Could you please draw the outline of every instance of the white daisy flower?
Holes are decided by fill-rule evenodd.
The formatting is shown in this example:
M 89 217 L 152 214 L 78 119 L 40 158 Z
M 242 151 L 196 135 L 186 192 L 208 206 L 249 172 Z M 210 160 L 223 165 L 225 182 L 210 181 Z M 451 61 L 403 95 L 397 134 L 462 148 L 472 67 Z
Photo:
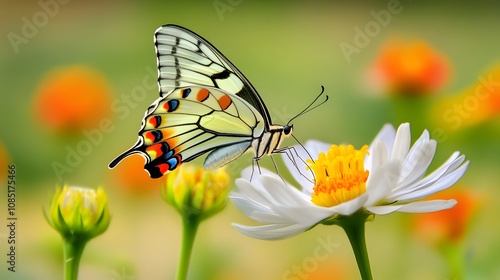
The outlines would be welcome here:
M 395 131 L 394 127 L 388 124 L 383 127 L 370 146 L 365 146 L 356 151 L 353 146 L 341 146 L 331 145 L 317 141 L 308 141 L 304 146 L 314 158 L 314 162 L 308 159 L 308 165 L 311 170 L 307 170 L 306 164 L 298 160 L 294 164 L 284 155 L 285 161 L 294 178 L 301 186 L 300 190 L 287 183 L 278 175 L 263 169 L 261 173 L 255 172 L 250 182 L 252 169 L 248 168 L 242 172 L 242 178 L 236 179 L 236 186 L 230 196 L 234 204 L 250 218 L 262 224 L 258 226 L 249 226 L 234 224 L 235 228 L 244 234 L 255 238 L 271 240 L 288 238 L 305 231 L 320 223 L 335 224 L 340 218 L 362 212 L 367 216 L 388 214 L 394 212 L 423 213 L 444 210 L 452 207 L 456 204 L 456 200 L 441 200 L 419 201 L 421 199 L 448 188 L 457 182 L 464 174 L 469 164 L 459 152 L 454 152 L 447 161 L 430 174 L 425 175 L 435 153 L 437 142 L 429 137 L 429 133 L 425 130 L 411 148 L 410 124 L 404 123 Z M 311 157 L 300 147 L 294 147 L 302 159 Z

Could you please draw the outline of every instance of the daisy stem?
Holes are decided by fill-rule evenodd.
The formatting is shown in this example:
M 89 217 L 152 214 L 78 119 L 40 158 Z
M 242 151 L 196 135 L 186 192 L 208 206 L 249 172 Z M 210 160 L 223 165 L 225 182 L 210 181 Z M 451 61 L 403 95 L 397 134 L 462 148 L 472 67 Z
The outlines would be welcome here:
M 363 280 L 373 280 L 370 266 L 369 259 L 366 247 L 365 236 L 365 223 L 369 216 L 368 214 L 362 211 L 359 211 L 349 216 L 347 216 L 337 222 L 338 225 L 342 227 L 347 235 L 354 252 L 355 256 L 361 276 Z
M 77 240 L 73 238 L 64 238 L 63 242 L 64 258 L 64 280 L 76 280 L 78 277 L 79 264 L 84 248 L 86 244 L 86 240 Z
M 199 223 L 198 217 L 183 217 L 183 224 L 182 243 L 180 259 L 176 279 L 179 280 L 183 280 L 187 279 L 187 276 L 190 260 L 192 250 L 196 234 Z

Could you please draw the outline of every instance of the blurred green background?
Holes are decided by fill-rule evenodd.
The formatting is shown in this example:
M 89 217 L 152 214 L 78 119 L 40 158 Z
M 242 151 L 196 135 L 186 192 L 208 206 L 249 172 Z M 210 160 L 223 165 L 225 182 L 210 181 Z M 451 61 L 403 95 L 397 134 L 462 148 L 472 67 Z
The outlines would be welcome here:
M 252 1 L 238 0 L 192 1 L 40 1 L 2 1 L 0 33 L 3 37 L 0 47 L 1 123 L 1 144 L 3 161 L 16 165 L 17 207 L 17 264 L 15 273 L 7 271 L 7 206 L 6 173 L 2 171 L 0 218 L 0 279 L 59 279 L 62 274 L 62 250 L 59 236 L 45 221 L 43 215 L 55 187 L 62 183 L 92 187 L 103 186 L 108 194 L 112 220 L 107 232 L 89 243 L 84 253 L 80 270 L 81 279 L 173 279 L 180 248 L 180 217 L 160 199 L 157 181 L 130 182 L 124 169 L 107 170 L 108 162 L 135 142 L 145 109 L 159 96 L 155 84 L 156 61 L 153 42 L 153 31 L 163 24 L 174 23 L 188 28 L 203 36 L 219 49 L 249 78 L 265 100 L 274 122 L 285 123 L 319 93 L 322 84 L 331 101 L 294 121 L 294 135 L 303 142 L 312 139 L 333 143 L 369 144 L 383 124 L 410 121 L 414 139 L 426 128 L 440 141 L 432 167 L 438 167 L 453 151 L 460 150 L 471 162 L 470 168 L 457 187 L 478 198 L 475 214 L 467 223 L 467 230 L 458 246 L 464 251 L 462 261 L 465 279 L 498 279 L 500 252 L 497 221 L 500 173 L 500 118 L 495 110 L 470 125 L 451 126 L 432 110 L 444 100 L 465 94 L 478 83 L 478 77 L 487 77 L 499 62 L 500 39 L 498 32 L 500 7 L 496 1 L 467 3 L 448 1 L 435 4 L 431 1 L 355 1 Z M 231 222 L 251 223 L 230 204 L 223 212 L 201 225 L 194 250 L 189 279 L 359 279 L 356 263 L 347 239 L 340 228 L 320 226 L 288 240 L 271 242 L 251 239 L 231 228 Z M 109 97 L 105 103 L 109 128 L 91 141 L 81 128 L 72 131 L 55 131 L 46 127 L 36 110 L 36 96 L 53 70 L 77 65 L 91 69 L 106 79 Z M 367 225 L 367 239 L 373 274 L 376 279 L 450 279 L 442 249 L 424 242 L 413 231 L 411 214 L 394 214 L 380 217 Z M 450 74 L 444 86 L 435 90 L 430 97 L 399 97 L 373 93 L 367 74 L 382 45 L 393 38 L 424 41 L 447 60 Z M 91 144 L 77 162 L 62 173 L 55 172 L 54 163 L 66 165 L 69 151 L 76 150 L 83 140 Z M 364 31 L 367 26 L 373 30 L 356 52 L 346 56 L 340 46 L 343 42 L 356 47 L 358 29 Z M 314 260 L 315 249 L 323 244 L 321 240 L 332 240 L 336 244 L 325 260 Z M 398 7 L 385 24 L 376 29 L 374 14 L 389 7 Z M 228 166 L 234 178 L 251 162 L 249 154 Z M 485 99 L 470 114 L 478 114 L 484 104 L 494 101 Z M 273 168 L 270 159 L 262 160 L 263 167 Z M 146 94 L 135 94 L 138 87 L 145 89 Z M 140 164 L 130 169 L 142 173 Z M 290 178 L 283 167 L 283 177 Z M 492 96 L 500 95 L 497 88 Z

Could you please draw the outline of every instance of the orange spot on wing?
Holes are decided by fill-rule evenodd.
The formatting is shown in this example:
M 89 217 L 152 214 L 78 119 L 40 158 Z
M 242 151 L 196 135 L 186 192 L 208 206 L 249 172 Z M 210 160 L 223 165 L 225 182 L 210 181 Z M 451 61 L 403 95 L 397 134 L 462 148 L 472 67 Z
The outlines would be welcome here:
M 218 100 L 219 105 L 220 105 L 222 110 L 226 110 L 231 104 L 232 102 L 231 98 L 227 95 L 222 95 Z
M 159 124 L 158 121 L 160 120 L 161 122 L 161 118 L 158 116 L 153 116 L 149 118 L 148 122 L 155 128 L 157 128 Z
M 164 174 L 169 171 L 170 165 L 167 163 L 161 163 L 163 164 L 158 164 L 157 167 L 162 174 Z
M 209 96 L 209 91 L 206 89 L 203 88 L 199 90 L 196 97 L 197 101 L 202 102 L 206 100 Z
M 162 135 L 163 135 L 163 139 L 168 138 L 172 136 L 174 132 L 173 129 L 161 129 Z
M 161 156 L 163 153 L 161 150 L 162 145 L 160 144 L 162 143 L 159 143 L 152 145 L 146 148 L 145 150 L 150 157 L 152 161 L 153 160 Z
M 170 107 L 168 102 L 166 102 L 163 104 L 163 108 L 167 111 L 169 111 L 169 109 Z
M 146 143 L 149 143 L 150 144 L 154 142 L 155 138 L 155 137 L 151 131 L 146 132 L 144 135 L 145 140 L 146 138 Z

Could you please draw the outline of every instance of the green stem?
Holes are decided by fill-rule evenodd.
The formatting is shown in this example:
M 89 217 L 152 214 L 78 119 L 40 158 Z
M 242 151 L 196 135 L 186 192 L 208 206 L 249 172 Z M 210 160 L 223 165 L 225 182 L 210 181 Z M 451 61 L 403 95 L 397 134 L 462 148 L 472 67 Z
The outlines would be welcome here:
M 86 241 L 79 240 L 75 240 L 72 238 L 67 239 L 65 237 L 63 241 L 64 259 L 64 280 L 76 280 L 78 277 L 78 273 L 80 261 L 84 248 L 86 244 Z
M 369 259 L 366 247 L 365 236 L 365 223 L 369 215 L 366 213 L 359 211 L 349 216 L 343 217 L 336 223 L 342 227 L 347 235 L 354 252 L 355 256 L 361 276 L 363 280 L 373 280 L 370 266 Z
M 196 218 L 183 218 L 183 228 L 182 243 L 180 259 L 176 279 L 179 280 L 183 280 L 187 279 L 187 275 L 194 241 L 199 223 L 199 220 Z
M 430 104 L 431 104 L 430 98 L 420 96 L 395 96 L 392 103 L 393 105 L 392 111 L 394 115 L 394 119 L 395 123 L 411 122 L 411 128 L 416 130 L 414 131 L 422 131 L 429 127 L 429 123 L 428 118 L 422 116 L 430 116 L 429 108 L 431 108 Z
M 448 279 L 463 279 L 464 271 L 464 262 L 465 254 L 463 246 L 459 243 L 449 243 L 451 244 L 446 244 L 442 246 L 441 250 L 447 262 L 450 278 Z

